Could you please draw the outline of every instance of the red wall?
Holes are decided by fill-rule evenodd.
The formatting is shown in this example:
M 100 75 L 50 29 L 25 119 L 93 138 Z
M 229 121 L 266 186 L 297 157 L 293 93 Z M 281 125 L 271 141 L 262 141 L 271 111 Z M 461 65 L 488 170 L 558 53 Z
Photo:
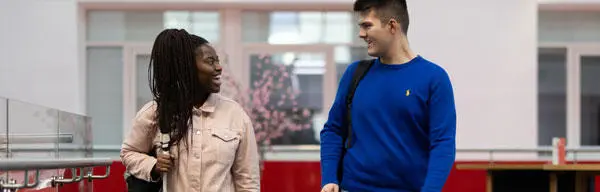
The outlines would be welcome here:
M 265 170 L 262 179 L 262 192 L 277 192 L 284 191 L 295 192 L 320 191 L 320 166 L 319 162 L 267 162 L 265 165 Z M 443 192 L 485 192 L 485 171 L 459 171 L 453 168 Z
M 262 192 L 282 192 L 280 191 L 293 192 L 320 191 L 320 166 L 319 162 L 289 162 L 266 162 L 262 178 Z M 485 192 L 485 171 L 475 171 L 459 170 L 453 169 L 451 172 L 443 191 L 444 192 Z M 119 162 L 115 162 L 111 167 L 111 172 L 108 179 L 97 180 L 93 182 L 94 191 L 99 192 L 126 192 L 124 179 L 123 175 L 125 170 L 124 166 Z M 72 184 L 63 187 L 58 191 L 65 192 L 78 192 L 78 187 Z M 105 173 L 105 168 L 98 168 L 94 170 L 96 175 L 101 175 Z M 468 163 L 489 163 L 487 162 L 468 162 L 462 161 L 455 164 Z M 600 178 L 596 177 L 596 187 L 600 183 Z M 524 163 L 522 162 L 501 162 L 504 163 Z M 40 191 L 49 192 L 55 190 L 39 190 Z M 530 163 L 543 163 L 541 162 L 527 162 Z M 600 189 L 596 189 L 595 192 L 600 192 Z
M 287 162 L 266 162 L 261 184 L 262 192 L 282 192 L 280 191 L 293 192 L 320 191 L 320 166 L 319 162 Z M 485 171 L 460 171 L 453 169 L 443 192 L 485 192 Z M 125 168 L 119 162 L 115 162 L 111 168 L 111 176 L 107 179 L 94 181 L 94 191 L 105 192 L 105 191 L 116 192 L 125 192 L 125 183 L 123 179 Z M 104 169 L 99 167 L 96 174 L 104 174 Z

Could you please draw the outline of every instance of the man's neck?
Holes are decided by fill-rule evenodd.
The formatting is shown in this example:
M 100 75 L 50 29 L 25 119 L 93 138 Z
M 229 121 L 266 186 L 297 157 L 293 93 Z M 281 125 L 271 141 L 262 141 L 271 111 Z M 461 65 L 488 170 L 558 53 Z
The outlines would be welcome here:
M 385 64 L 403 64 L 408 62 L 415 58 L 417 56 L 412 50 L 409 46 L 407 41 L 405 38 L 400 42 L 398 42 L 392 45 L 388 51 L 385 55 L 380 57 L 381 62 Z

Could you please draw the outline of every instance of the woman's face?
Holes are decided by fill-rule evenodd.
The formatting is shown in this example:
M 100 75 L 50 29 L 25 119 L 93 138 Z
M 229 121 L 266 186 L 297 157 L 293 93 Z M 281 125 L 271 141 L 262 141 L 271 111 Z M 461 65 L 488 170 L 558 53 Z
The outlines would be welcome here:
M 197 49 L 196 60 L 196 66 L 198 70 L 198 76 L 200 84 L 211 93 L 217 93 L 220 91 L 221 81 L 221 76 L 222 68 L 217 54 L 213 47 L 209 45 L 202 45 Z

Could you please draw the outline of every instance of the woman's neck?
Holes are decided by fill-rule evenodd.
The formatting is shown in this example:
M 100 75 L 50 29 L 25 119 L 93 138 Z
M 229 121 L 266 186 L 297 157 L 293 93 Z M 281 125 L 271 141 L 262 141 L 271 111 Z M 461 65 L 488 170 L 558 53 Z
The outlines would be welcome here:
M 194 107 L 199 108 L 205 103 L 210 95 L 211 94 L 207 92 L 203 92 L 199 94 L 198 94 L 197 98 L 196 98 L 194 103 L 195 103 Z

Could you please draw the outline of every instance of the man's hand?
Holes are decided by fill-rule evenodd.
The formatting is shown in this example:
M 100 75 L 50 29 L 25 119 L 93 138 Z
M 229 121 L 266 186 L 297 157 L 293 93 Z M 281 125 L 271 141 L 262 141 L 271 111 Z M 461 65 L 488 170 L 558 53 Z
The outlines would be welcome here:
M 321 192 L 339 192 L 339 187 L 338 185 L 333 183 L 328 183 L 330 184 L 326 184 L 322 189 Z

